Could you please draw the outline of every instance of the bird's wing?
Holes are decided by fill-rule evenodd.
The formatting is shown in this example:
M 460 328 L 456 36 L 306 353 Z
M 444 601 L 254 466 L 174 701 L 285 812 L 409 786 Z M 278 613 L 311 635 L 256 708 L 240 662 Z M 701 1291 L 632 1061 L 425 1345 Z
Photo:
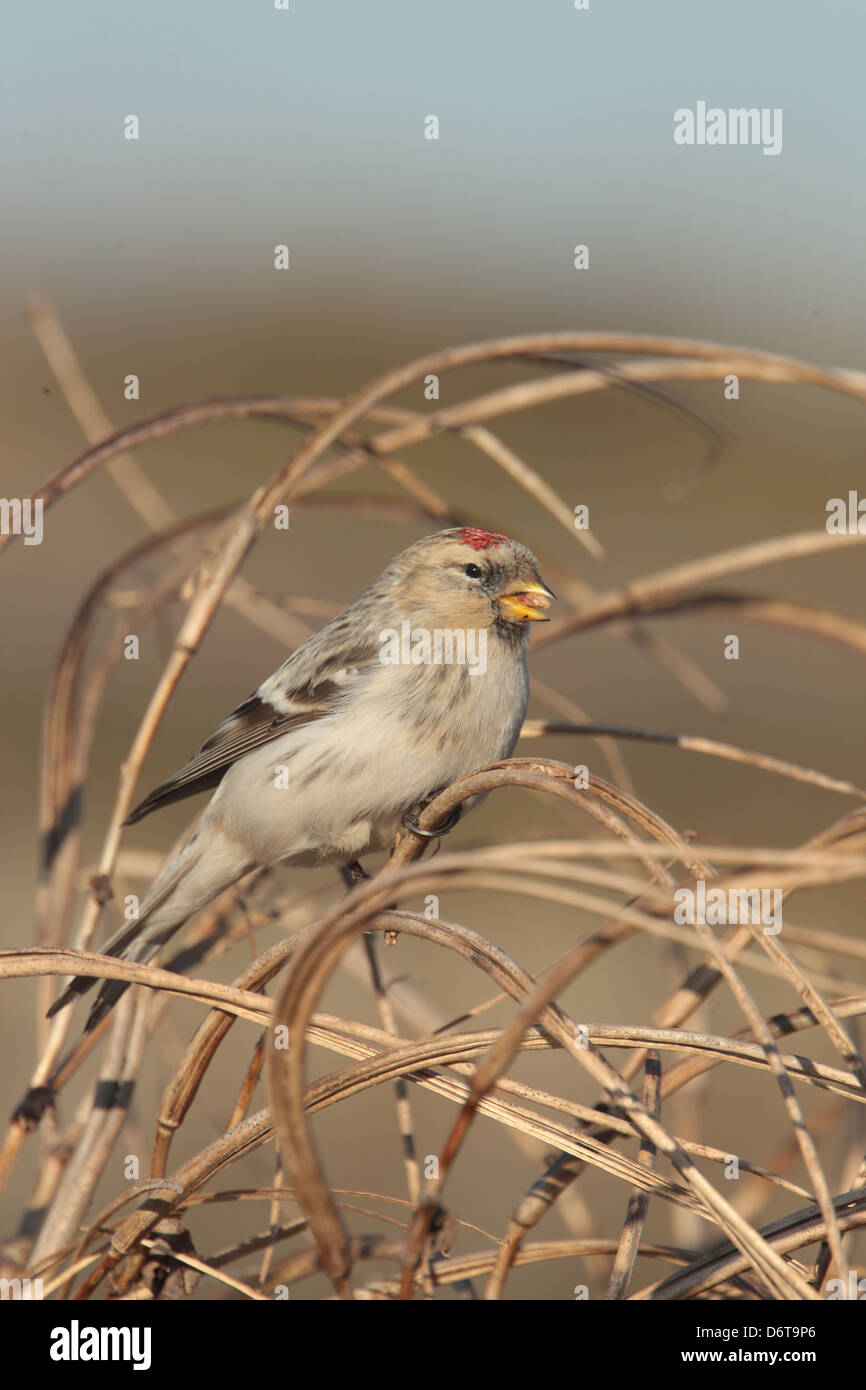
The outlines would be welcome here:
M 337 654 L 317 661 L 315 638 L 297 651 L 247 699 L 242 702 L 216 729 L 193 758 L 152 792 L 130 814 L 124 824 L 136 823 L 155 809 L 216 786 L 234 762 L 245 754 L 293 729 L 319 719 L 330 712 L 345 694 L 347 685 L 360 669 L 378 664 L 379 643 L 363 642 L 341 650 Z

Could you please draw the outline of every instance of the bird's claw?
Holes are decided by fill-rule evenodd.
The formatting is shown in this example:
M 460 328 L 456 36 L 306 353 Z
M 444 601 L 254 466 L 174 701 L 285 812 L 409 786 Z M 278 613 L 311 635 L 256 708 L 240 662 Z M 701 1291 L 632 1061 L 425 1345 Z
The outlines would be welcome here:
M 410 818 L 410 811 L 403 816 L 401 823 L 405 829 L 424 839 L 438 839 L 450 832 L 458 823 L 462 815 L 462 805 L 458 804 L 450 813 L 444 824 L 435 829 L 422 829 L 415 821 Z

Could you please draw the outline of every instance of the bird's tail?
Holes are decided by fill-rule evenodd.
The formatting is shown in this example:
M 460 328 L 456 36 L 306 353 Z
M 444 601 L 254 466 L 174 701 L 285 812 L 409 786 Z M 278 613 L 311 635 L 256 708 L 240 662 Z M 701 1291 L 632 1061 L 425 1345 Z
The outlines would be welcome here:
M 103 946 L 101 954 L 145 964 L 192 915 L 251 868 L 239 845 L 214 827 L 202 824 L 192 835 L 146 896 L 135 919 L 124 923 Z M 128 988 L 128 981 L 105 979 L 85 1024 L 85 1032 L 91 1032 Z M 73 979 L 48 1011 L 49 1018 L 94 986 L 98 977 L 78 976 Z

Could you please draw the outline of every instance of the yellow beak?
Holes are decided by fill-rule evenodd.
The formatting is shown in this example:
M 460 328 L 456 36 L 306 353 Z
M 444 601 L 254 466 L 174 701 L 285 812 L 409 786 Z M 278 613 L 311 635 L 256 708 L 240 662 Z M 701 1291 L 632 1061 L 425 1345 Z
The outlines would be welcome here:
M 526 584 L 519 590 L 500 596 L 498 602 L 502 616 L 508 621 L 515 622 L 547 621 L 543 611 L 550 607 L 550 600 L 556 597 L 549 588 L 540 581 Z

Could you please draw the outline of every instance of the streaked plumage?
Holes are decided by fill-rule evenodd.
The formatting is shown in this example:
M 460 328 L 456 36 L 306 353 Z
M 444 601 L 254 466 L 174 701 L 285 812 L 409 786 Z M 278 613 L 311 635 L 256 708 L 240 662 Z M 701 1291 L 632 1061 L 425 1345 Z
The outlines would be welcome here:
M 196 830 L 144 899 L 138 919 L 123 926 L 103 948 L 105 954 L 146 962 L 196 910 L 256 866 L 282 863 L 299 867 L 351 863 L 364 853 L 391 846 L 405 816 L 462 775 L 512 753 L 528 702 L 527 627 L 549 605 L 532 551 L 505 537 L 471 527 L 427 536 L 396 556 L 358 601 L 316 633 L 223 722 L 190 761 L 135 808 L 128 824 L 182 797 L 216 788 Z M 486 644 L 486 670 L 471 674 L 467 664 L 383 664 L 384 632 L 408 622 L 414 632 L 461 629 Z M 104 981 L 87 1022 L 91 1029 L 127 988 L 122 981 Z M 54 1004 L 52 1014 L 95 982 L 78 976 Z

